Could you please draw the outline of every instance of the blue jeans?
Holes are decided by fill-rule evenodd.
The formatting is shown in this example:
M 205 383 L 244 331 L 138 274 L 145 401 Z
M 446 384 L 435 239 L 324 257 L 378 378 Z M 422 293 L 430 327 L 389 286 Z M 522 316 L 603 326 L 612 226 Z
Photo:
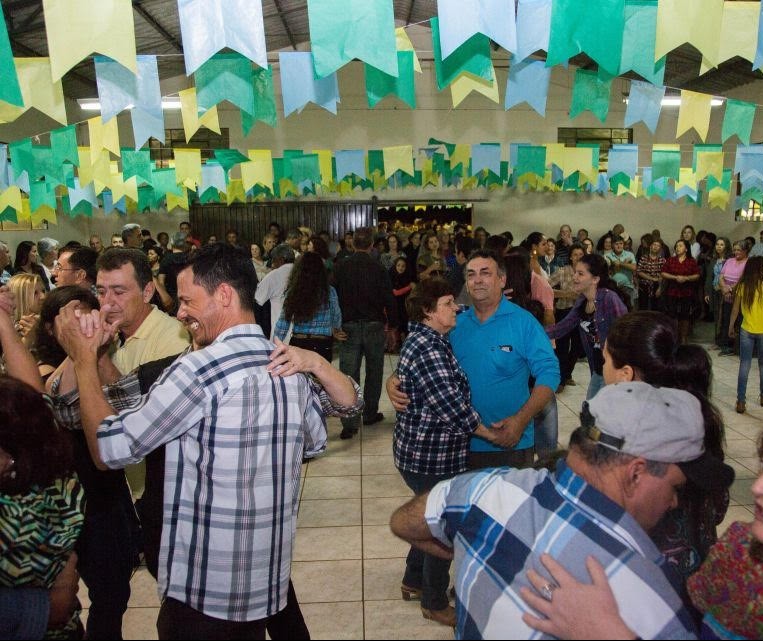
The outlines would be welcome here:
M 556 450 L 558 446 L 558 410 L 556 397 L 554 396 L 534 419 L 534 428 L 535 450 L 540 458 Z
M 745 401 L 749 372 L 751 367 L 753 352 L 755 345 L 757 345 L 758 351 L 758 362 L 760 378 L 760 395 L 763 396 L 763 334 L 755 334 L 748 332 L 742 328 L 739 333 L 740 345 L 740 361 L 737 386 L 737 401 Z
M 351 321 L 343 324 L 342 329 L 347 335 L 347 339 L 340 343 L 340 370 L 345 374 L 351 377 L 359 383 L 361 363 L 365 356 L 365 362 L 366 374 L 364 384 L 364 404 L 363 417 L 372 418 L 378 412 L 379 400 L 381 395 L 384 361 L 385 336 L 383 323 L 379 321 Z M 361 424 L 361 416 L 357 415 L 350 418 L 342 419 L 343 428 L 357 431 Z
M 406 569 L 402 583 L 409 587 L 422 589 L 421 604 L 422 609 L 441 610 L 449 605 L 447 594 L 449 579 L 450 560 L 442 559 L 425 553 L 419 549 L 412 546 L 406 560 Z M 439 481 L 450 479 L 454 475 L 430 475 L 400 470 L 401 475 L 409 487 L 418 495 L 430 491 Z
M 586 400 L 592 399 L 604 385 L 603 375 L 598 374 L 591 372 L 591 377 L 586 396 Z

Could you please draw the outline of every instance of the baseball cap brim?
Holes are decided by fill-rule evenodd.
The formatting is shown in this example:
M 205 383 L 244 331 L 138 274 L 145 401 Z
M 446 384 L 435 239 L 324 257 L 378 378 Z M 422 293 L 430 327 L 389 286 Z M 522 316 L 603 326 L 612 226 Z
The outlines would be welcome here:
M 726 464 L 716 457 L 705 451 L 700 457 L 692 461 L 677 463 L 677 464 L 689 481 L 690 481 L 700 488 L 711 492 L 728 489 L 734 481 L 735 475 L 733 468 Z

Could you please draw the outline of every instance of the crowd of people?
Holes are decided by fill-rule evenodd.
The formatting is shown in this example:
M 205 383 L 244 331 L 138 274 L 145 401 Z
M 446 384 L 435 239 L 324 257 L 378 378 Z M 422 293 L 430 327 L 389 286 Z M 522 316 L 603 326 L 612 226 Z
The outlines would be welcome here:
M 719 542 L 716 529 L 726 514 L 734 471 L 724 463 L 724 421 L 710 398 L 712 360 L 690 337 L 697 321 L 714 322 L 713 346 L 722 355 L 740 354 L 736 412 L 746 413 L 746 389 L 755 348 L 761 376 L 759 403 L 763 407 L 763 236 L 730 241 L 687 225 L 671 246 L 654 230 L 635 243 L 620 224 L 596 241 L 564 224 L 553 238 L 536 231 L 515 245 L 513 235 L 460 225 L 382 223 L 345 232 L 341 240 L 303 227 L 285 232 L 274 222 L 265 236 L 241 246 L 236 230 L 201 241 L 184 221 L 175 232 L 152 235 L 137 224 L 126 224 L 106 248 L 99 236 L 63 244 L 51 238 L 17 243 L 12 264 L 8 245 L 0 240 L 0 419 L 0 629 L 9 638 L 120 638 L 133 569 L 143 558 L 163 597 L 157 627 L 161 638 L 310 638 L 290 576 L 301 463 L 321 454 L 327 446 L 326 416 L 339 416 L 344 440 L 385 419 L 380 410 L 385 353 L 400 353 L 385 390 L 396 411 L 391 447 L 396 468 L 416 496 L 391 515 L 391 531 L 412 544 L 401 583 L 402 599 L 420 601 L 423 617 L 454 627 L 458 638 L 531 638 L 537 631 L 565 638 L 610 633 L 635 638 L 754 638 L 763 634 L 763 479 L 755 483 L 756 523 L 734 525 Z M 574 383 L 573 371 L 583 357 L 591 374 L 578 428 L 563 451 L 558 448 L 557 396 Z M 744 553 L 747 620 L 740 621 L 741 597 L 721 602 L 718 573 Z M 87 586 L 91 603 L 86 632 L 78 621 L 77 575 Z M 455 608 L 448 589 L 450 564 L 455 562 Z

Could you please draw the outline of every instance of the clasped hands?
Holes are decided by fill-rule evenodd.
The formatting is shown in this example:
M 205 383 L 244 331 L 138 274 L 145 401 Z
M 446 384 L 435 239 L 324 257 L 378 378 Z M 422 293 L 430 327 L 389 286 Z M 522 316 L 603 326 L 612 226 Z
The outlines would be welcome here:
M 84 309 L 79 301 L 72 301 L 60 309 L 54 323 L 55 337 L 71 359 L 76 362 L 89 358 L 96 360 L 101 353 L 111 344 L 119 328 L 116 324 L 109 323 L 106 319 L 110 311 L 110 306 L 104 305 L 100 311 Z

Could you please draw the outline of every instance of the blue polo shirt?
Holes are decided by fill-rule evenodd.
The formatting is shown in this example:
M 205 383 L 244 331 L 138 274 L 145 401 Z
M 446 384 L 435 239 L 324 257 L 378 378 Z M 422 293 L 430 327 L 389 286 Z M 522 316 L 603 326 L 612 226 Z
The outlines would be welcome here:
M 531 375 L 536 378 L 536 385 L 543 385 L 555 390 L 560 382 L 559 362 L 541 324 L 527 311 L 503 298 L 496 312 L 483 323 L 478 319 L 472 307 L 458 315 L 456 326 L 448 335 L 456 357 L 468 377 L 473 404 L 486 426 L 515 414 L 528 400 L 530 393 L 528 382 Z M 534 431 L 530 420 L 515 450 L 527 449 L 534 446 Z M 498 447 L 481 438 L 472 436 L 469 448 L 475 451 L 501 451 Z

